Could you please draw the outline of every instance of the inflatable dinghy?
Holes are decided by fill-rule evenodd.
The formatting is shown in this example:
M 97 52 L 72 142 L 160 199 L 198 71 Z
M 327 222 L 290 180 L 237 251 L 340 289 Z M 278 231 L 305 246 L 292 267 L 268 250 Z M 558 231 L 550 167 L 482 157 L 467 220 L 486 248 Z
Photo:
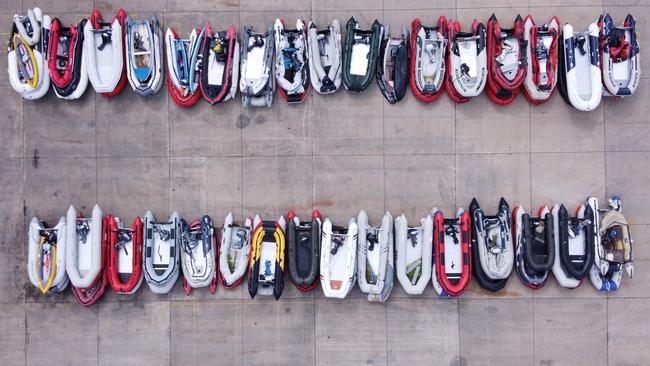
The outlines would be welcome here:
M 354 218 L 350 219 L 347 227 L 334 226 L 328 217 L 323 223 L 320 261 L 320 281 L 325 297 L 341 299 L 345 298 L 354 286 L 356 282 L 356 278 L 357 264 L 356 260 L 357 250 L 358 228 L 357 224 Z
M 397 277 L 402 287 L 408 295 L 421 295 L 426 287 L 428 281 L 432 274 L 432 261 L 433 223 L 431 215 L 427 215 L 427 217 L 420 219 L 420 226 L 414 227 L 408 226 L 408 222 L 405 216 L 401 215 L 395 219 L 395 237 L 396 269 Z
M 14 15 L 12 28 L 8 44 L 7 62 L 9 78 L 12 88 L 24 98 L 30 100 L 38 99 L 46 94 L 50 86 L 50 77 L 47 48 L 49 45 L 51 18 L 43 14 L 40 8 L 28 9 L 28 15 Z
M 450 219 L 445 219 L 442 212 L 435 207 L 432 212 L 434 226 L 433 231 L 434 249 L 433 256 L 435 256 L 435 272 L 432 276 L 436 276 L 438 282 L 446 294 L 453 296 L 458 296 L 464 293 L 468 287 L 471 279 L 471 222 L 469 213 L 460 208 L 456 214 L 456 218 Z
M 299 18 L 296 22 L 296 29 L 291 29 L 285 28 L 284 21 L 280 19 L 276 19 L 274 26 L 275 47 L 276 51 L 275 60 L 275 75 L 277 84 L 282 98 L 289 103 L 301 103 L 307 96 L 310 88 L 309 75 L 309 66 L 307 36 L 304 22 Z
M 168 79 L 167 85 L 170 95 L 175 103 L 182 107 L 189 107 L 195 104 L 201 97 L 201 91 L 199 87 L 201 69 L 197 66 L 200 61 L 201 47 L 203 43 L 204 31 L 198 28 L 193 29 L 188 39 L 180 39 L 177 34 L 174 28 L 168 28 L 166 32 L 165 41 L 167 59 Z
M 371 30 L 362 30 L 354 17 L 351 17 L 347 23 L 346 30 L 345 48 L 343 54 L 343 72 L 342 77 L 345 88 L 349 91 L 355 93 L 359 93 L 366 89 L 370 84 L 375 76 L 377 62 L 381 39 L 382 38 L 383 26 L 376 20 L 373 22 Z
M 632 247 L 632 239 L 628 223 L 622 213 L 621 200 L 619 196 L 613 196 L 609 201 L 609 208 L 606 210 L 597 210 L 597 230 L 598 234 L 596 240 L 594 263 L 590 271 L 590 279 L 595 288 L 600 291 L 614 291 L 620 288 L 620 284 L 623 276 L 623 265 L 629 277 L 632 278 L 634 270 Z M 591 197 L 587 200 L 588 204 L 597 208 L 598 204 L 596 198 Z
M 102 210 L 98 205 L 94 205 L 91 218 L 86 218 L 71 205 L 68 210 L 66 221 L 68 225 L 66 232 L 66 270 L 73 288 L 73 294 L 79 303 L 84 306 L 91 306 L 102 297 L 108 284 L 108 278 L 106 274 L 105 267 L 108 256 L 108 245 L 106 231 L 107 227 L 102 217 Z
M 155 294 L 166 294 L 171 290 L 178 278 L 180 273 L 181 239 L 181 230 L 180 218 L 177 212 L 174 211 L 167 222 L 156 222 L 155 217 L 151 211 L 147 211 L 144 217 L 144 253 L 143 268 L 146 280 L 151 290 Z
M 457 103 L 466 103 L 470 98 L 478 96 L 483 91 L 488 77 L 487 64 L 486 39 L 486 30 L 483 24 L 474 19 L 470 32 L 461 32 L 460 22 L 451 20 L 448 23 L 448 43 L 446 69 L 448 79 L 445 84 L 448 95 Z
M 473 271 L 476 279 L 481 287 L 490 291 L 495 292 L 505 287 L 512 270 L 514 262 L 514 250 L 511 230 L 510 211 L 509 206 L 505 199 L 501 198 L 497 215 L 493 216 L 486 216 L 474 197 L 469 208 L 473 231 L 472 242 Z
M 286 223 L 284 217 L 281 215 L 277 222 L 271 221 L 262 221 L 258 214 L 253 221 L 253 230 L 251 242 L 251 254 L 249 270 L 250 270 L 248 289 L 251 298 L 254 298 L 257 294 L 265 296 L 274 296 L 277 301 L 282 294 L 284 285 L 285 239 L 286 241 L 285 233 Z
M 527 44 L 524 38 L 524 22 L 519 14 L 516 17 L 513 28 L 507 29 L 501 27 L 495 15 L 493 13 L 488 21 L 487 32 L 487 51 L 488 67 L 487 94 L 491 100 L 498 104 L 505 105 L 510 104 L 516 97 L 519 89 L 524 81 L 526 73 L 526 52 Z
M 358 216 L 358 226 L 359 232 L 357 250 L 357 275 L 359 286 L 362 292 L 366 294 L 368 301 L 373 301 L 383 302 L 387 300 L 392 290 L 394 279 L 394 244 L 393 219 L 390 213 L 386 212 L 382 219 L 381 226 L 371 226 L 368 221 L 368 217 L 365 211 L 361 210 Z
M 204 35 L 202 49 L 202 59 L 200 63 L 200 86 L 203 96 L 210 104 L 214 104 L 226 101 L 234 98 L 237 92 L 239 76 L 240 50 L 237 35 L 236 28 L 232 25 L 225 31 L 214 33 L 209 22 L 202 31 Z
M 65 29 L 58 18 L 54 18 L 52 22 L 48 48 L 48 65 L 52 83 L 57 97 L 68 100 L 72 100 L 80 98 L 85 91 L 88 83 L 88 73 L 84 55 L 83 56 L 84 34 L 84 28 L 88 20 L 83 18 L 77 26 L 72 26 L 68 29 Z
M 290 277 L 295 286 L 301 291 L 305 292 L 313 290 L 318 284 L 320 273 L 321 230 L 322 225 L 319 211 L 313 211 L 310 222 L 301 222 L 292 209 L 288 214 L 287 249 L 287 259 Z
M 411 42 L 411 66 L 410 85 L 414 96 L 422 102 L 429 103 L 438 99 L 442 91 L 445 87 L 446 73 L 446 68 L 445 55 L 447 47 L 447 22 L 445 16 L 440 16 L 436 25 L 432 27 L 427 27 L 422 25 L 420 19 L 416 18 L 412 23 Z
M 621 27 L 616 27 L 612 18 L 608 13 L 599 18 L 598 24 L 600 30 L 599 37 L 602 65 L 602 78 L 605 94 L 608 96 L 623 97 L 632 95 L 638 87 L 641 78 L 640 49 L 637 37 L 636 26 L 636 22 L 634 18 L 631 14 L 627 15 Z
M 596 23 L 592 23 L 587 32 L 575 32 L 570 24 L 564 25 L 561 39 L 559 53 L 559 72 L 558 89 L 565 102 L 582 111 L 591 111 L 598 107 L 601 100 L 602 90 L 599 43 L 598 38 L 599 31 Z
M 31 221 L 29 227 L 28 240 L 29 240 L 27 269 L 30 282 L 44 294 L 61 292 L 66 288 L 69 282 L 66 270 L 66 218 L 62 216 L 56 226 L 50 227 L 44 222 L 34 216 Z
M 128 80 L 133 90 L 140 96 L 149 96 L 154 94 L 160 90 L 163 82 L 163 56 L 160 25 L 157 17 L 153 15 L 148 19 L 144 19 L 134 20 L 127 16 L 126 23 L 126 71 Z
M 335 92 L 340 88 L 342 71 L 341 33 L 340 25 L 338 20 L 334 19 L 324 30 L 319 30 L 313 22 L 309 22 L 308 29 L 308 53 L 311 84 L 316 92 L 320 94 L 330 94 Z
M 242 43 L 242 49 L 240 70 L 240 89 L 242 96 L 242 107 L 246 109 L 249 104 L 255 107 L 261 107 L 266 106 L 270 108 L 273 101 L 273 96 L 275 89 L 275 79 L 273 76 L 274 48 L 273 27 L 264 33 L 256 33 L 250 25 L 244 28 Z
M 242 227 L 235 224 L 232 213 L 229 213 L 225 218 L 222 230 L 218 256 L 219 260 L 219 277 L 224 288 L 232 288 L 240 284 L 248 269 L 251 246 L 252 220 L 248 217 Z
M 109 97 L 119 94 L 126 84 L 125 52 L 124 37 L 126 14 L 121 8 L 111 23 L 105 23 L 99 10 L 95 9 L 92 14 L 89 21 L 84 25 L 84 56 L 89 80 L 95 91 Z
M 552 270 L 555 277 L 560 286 L 567 288 L 575 288 L 579 286 L 593 265 L 596 227 L 595 207 L 589 204 L 580 206 L 577 210 L 576 217 L 570 217 L 564 205 L 555 204 L 552 208 L 555 250 L 555 259 Z
M 143 225 L 140 217 L 136 217 L 131 228 L 125 227 L 123 221 L 119 218 L 109 214 L 105 219 L 108 247 L 108 257 L 107 270 L 108 281 L 113 291 L 122 294 L 133 294 L 138 291 L 143 281 L 144 276 L 142 269 Z
M 191 294 L 193 288 L 209 287 L 210 292 L 214 294 L 217 286 L 216 265 L 216 239 L 211 216 L 205 215 L 199 220 L 195 220 L 189 224 L 183 219 L 180 220 L 182 249 L 181 254 L 181 263 L 183 274 L 183 287 L 186 295 Z
M 377 71 L 377 82 L 382 93 L 388 102 L 392 104 L 401 100 L 404 96 L 408 87 L 409 83 L 410 66 L 409 61 L 409 33 L 406 27 L 402 27 L 402 33 L 400 38 L 391 38 L 389 27 L 386 27 L 384 32 L 379 54 L 379 65 Z
M 528 101 L 534 104 L 541 104 L 548 100 L 554 91 L 557 82 L 558 64 L 558 46 L 560 22 L 556 16 L 552 17 L 548 23 L 542 26 L 536 26 L 533 19 L 530 15 L 525 18 L 524 25 L 524 39 L 527 46 L 524 52 L 526 59 L 526 65 L 527 69 L 522 89 L 524 95 Z
M 555 250 L 553 218 L 549 209 L 545 206 L 541 207 L 538 212 L 538 218 L 532 218 L 520 205 L 513 210 L 513 227 L 516 252 L 516 265 L 517 273 L 522 282 L 529 288 L 536 289 L 543 287 L 555 261 Z

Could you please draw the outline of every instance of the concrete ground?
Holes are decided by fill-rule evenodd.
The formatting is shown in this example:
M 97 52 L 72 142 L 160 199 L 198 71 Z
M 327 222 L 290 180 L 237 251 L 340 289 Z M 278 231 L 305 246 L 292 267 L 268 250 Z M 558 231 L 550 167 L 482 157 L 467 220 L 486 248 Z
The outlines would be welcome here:
M 650 365 L 650 243 L 650 195 L 646 185 L 650 177 L 650 81 L 643 79 L 636 95 L 628 100 L 606 99 L 596 111 L 583 114 L 568 107 L 556 93 L 546 105 L 533 107 L 520 96 L 511 106 L 499 107 L 482 96 L 465 105 L 456 105 L 446 96 L 426 106 L 409 94 L 399 105 L 388 105 L 374 84 L 360 96 L 343 92 L 327 97 L 312 94 L 303 105 L 289 106 L 278 98 L 272 109 L 240 110 L 239 100 L 213 107 L 203 102 L 186 111 L 175 106 L 165 90 L 146 100 L 127 90 L 110 100 L 88 91 L 79 102 L 61 102 L 51 93 L 41 101 L 25 102 L 10 88 L 6 73 L 0 72 L 0 329 L 0 365 L 139 365 L 194 364 L 245 365 L 389 365 Z M 154 296 L 145 286 L 134 298 L 108 294 L 100 304 L 85 310 L 69 294 L 41 297 L 28 281 L 26 273 L 26 226 L 35 215 L 53 223 L 72 203 L 88 212 L 94 203 L 128 221 L 150 209 L 161 218 L 174 209 L 189 219 L 207 212 L 219 223 L 230 210 L 239 218 L 259 213 L 270 220 L 292 209 L 305 216 L 315 207 L 341 225 L 363 208 L 376 222 L 386 209 L 415 221 L 436 205 L 449 215 L 475 197 L 491 212 L 501 196 L 529 210 L 562 201 L 572 210 L 589 194 L 604 199 L 609 194 L 621 194 L 635 240 L 636 277 L 624 279 L 621 291 L 607 295 L 595 291 L 589 283 L 573 291 L 560 289 L 553 278 L 541 291 L 526 289 L 514 274 L 505 290 L 492 295 L 474 285 L 459 299 L 437 299 L 430 286 L 424 296 L 408 299 L 397 284 L 387 304 L 368 304 L 356 289 L 344 302 L 324 299 L 320 290 L 304 295 L 288 283 L 281 300 L 250 299 L 243 286 L 229 291 L 219 288 L 215 297 L 202 290 L 187 298 L 179 286 L 168 296 Z M 61 17 L 65 24 L 89 15 L 94 6 L 107 13 L 122 5 L 132 15 L 143 16 L 153 12 L 182 34 L 208 21 L 221 30 L 231 23 L 267 27 L 275 17 L 313 19 L 322 24 L 336 16 L 343 22 L 353 13 L 365 27 L 376 18 L 394 29 L 418 16 L 431 25 L 439 15 L 459 19 L 466 28 L 475 16 L 485 22 L 493 10 L 505 26 L 517 13 L 534 15 L 540 23 L 554 15 L 582 30 L 604 10 L 613 13 L 618 22 L 628 10 L 636 15 L 641 35 L 643 71 L 650 71 L 648 50 L 650 7 L 647 0 L 598 1 L 500 0 L 492 7 L 479 0 L 438 1 L 246 0 L 149 0 L 125 2 L 78 0 L 5 0 L 0 3 L 0 28 L 7 37 L 12 14 L 40 4 L 46 13 Z M 6 69 L 6 58 L 0 57 L 0 69 Z

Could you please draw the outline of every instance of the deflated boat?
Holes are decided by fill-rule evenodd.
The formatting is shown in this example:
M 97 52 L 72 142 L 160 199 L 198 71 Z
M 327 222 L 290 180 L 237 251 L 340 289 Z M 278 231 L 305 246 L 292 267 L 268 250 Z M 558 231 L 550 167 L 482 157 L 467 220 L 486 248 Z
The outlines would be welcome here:
M 415 97 L 421 101 L 427 103 L 433 102 L 440 96 L 445 84 L 446 76 L 446 68 L 445 55 L 447 46 L 447 22 L 445 17 L 441 16 L 438 20 L 437 25 L 432 27 L 427 27 L 422 25 L 420 19 L 416 18 L 412 23 L 411 42 L 411 72 L 410 83 L 411 89 Z
M 545 206 L 540 208 L 538 214 L 538 218 L 532 218 L 520 205 L 513 210 L 514 235 L 516 250 L 516 262 L 517 274 L 525 285 L 530 288 L 535 289 L 543 287 L 552 268 L 556 257 L 555 251 L 553 219 L 550 210 Z
M 493 13 L 488 21 L 487 32 L 487 53 L 488 67 L 487 94 L 491 100 L 498 104 L 504 105 L 509 104 L 515 99 L 519 89 L 524 81 L 526 73 L 526 52 L 527 44 L 524 38 L 524 23 L 520 15 L 516 17 L 513 28 L 507 29 L 501 27 L 495 15 Z
M 24 98 L 31 100 L 39 99 L 46 94 L 50 86 L 50 74 L 48 64 L 48 54 L 47 49 L 49 45 L 51 18 L 43 14 L 40 8 L 28 9 L 27 16 L 14 14 L 12 28 L 8 44 L 7 62 L 9 78 L 12 88 Z
M 501 198 L 497 215 L 493 216 L 486 216 L 474 197 L 469 208 L 473 232 L 472 241 L 473 273 L 480 286 L 490 291 L 497 291 L 505 287 L 512 270 L 514 262 L 514 250 L 511 230 L 510 211 L 508 204 L 505 199 Z
M 236 28 L 232 25 L 225 31 L 213 33 L 212 28 L 209 22 L 203 30 L 204 38 L 201 53 L 202 55 L 200 65 L 200 86 L 203 96 L 210 104 L 214 104 L 226 101 L 235 97 L 237 92 L 239 76 L 240 50 L 237 35 Z
M 250 25 L 244 28 L 242 43 L 240 82 L 240 89 L 242 96 L 242 105 L 245 109 L 249 104 L 255 107 L 260 107 L 264 106 L 271 107 L 273 100 L 273 96 L 275 89 L 275 79 L 273 76 L 273 60 L 274 50 L 273 27 L 264 33 L 256 33 Z
M 559 53 L 559 72 L 558 89 L 565 102 L 582 111 L 591 111 L 598 107 L 601 101 L 602 89 L 600 62 L 600 54 L 598 37 L 599 31 L 596 23 L 592 23 L 587 32 L 574 32 L 574 28 L 569 24 L 564 25 L 561 39 Z
M 609 200 L 609 208 L 606 210 L 597 210 L 597 230 L 598 234 L 596 239 L 594 263 L 590 271 L 590 279 L 595 288 L 601 291 L 616 291 L 620 286 L 623 274 L 623 265 L 629 277 L 632 278 L 634 270 L 632 247 L 632 239 L 628 223 L 622 213 L 621 200 L 619 196 L 614 196 Z M 589 205 L 598 208 L 597 198 L 591 197 L 587 201 Z
M 442 212 L 435 207 L 432 212 L 434 226 L 433 231 L 434 249 L 433 256 L 435 256 L 435 273 L 432 275 L 437 277 L 437 281 L 447 295 L 458 296 L 465 292 L 469 285 L 471 278 L 471 222 L 469 213 L 460 208 L 456 214 L 456 218 L 450 219 L 445 219 Z
M 555 250 L 555 259 L 552 270 L 554 275 L 560 286 L 567 288 L 577 288 L 593 266 L 596 230 L 596 220 L 594 203 L 578 206 L 576 217 L 570 217 L 564 205 L 555 204 L 552 208 Z
M 339 21 L 335 19 L 323 30 L 318 30 L 317 26 L 313 22 L 309 22 L 308 29 L 308 52 L 310 76 L 311 83 L 315 91 L 320 94 L 330 94 L 335 92 L 340 88 L 342 68 L 341 61 L 341 31 Z
M 104 218 L 104 223 L 107 227 L 106 229 L 108 252 L 108 261 L 106 270 L 109 283 L 113 291 L 123 294 L 133 294 L 140 288 L 144 277 L 142 269 L 143 227 L 140 217 L 136 217 L 131 227 L 124 227 L 124 223 L 120 218 L 109 214 Z
M 320 263 L 320 280 L 324 295 L 329 298 L 344 299 L 354 286 L 356 281 L 357 262 L 356 261 L 357 250 L 358 228 L 357 224 L 354 218 L 350 219 L 347 227 L 333 226 L 329 218 L 323 222 Z
M 89 21 L 84 25 L 84 49 L 83 53 L 87 67 L 89 80 L 95 91 L 109 97 L 119 94 L 126 84 L 125 51 L 124 37 L 126 13 L 123 9 L 119 10 L 111 23 L 105 23 L 99 10 L 95 9 L 92 14 Z
M 96 204 L 93 209 L 91 218 L 86 218 L 71 205 L 67 213 L 66 221 L 68 225 L 66 232 L 66 271 L 73 287 L 73 294 L 79 303 L 84 306 L 91 306 L 102 297 L 108 283 L 105 267 L 108 256 L 108 247 L 106 231 L 107 227 L 103 221 L 101 208 Z
M 548 23 L 542 26 L 536 26 L 533 19 L 529 14 L 524 21 L 524 39 L 527 45 L 524 52 L 526 59 L 526 64 L 527 70 L 523 85 L 522 91 L 524 95 L 531 103 L 540 104 L 549 99 L 552 94 L 557 82 L 558 62 L 558 43 L 560 22 L 556 16 L 552 17 Z
M 188 224 L 184 219 L 180 219 L 182 241 L 181 263 L 183 274 L 183 286 L 186 296 L 191 293 L 193 288 L 209 287 L 211 293 L 215 293 L 217 285 L 216 266 L 216 239 L 211 216 L 205 215 L 200 220 L 196 220 Z
M 229 213 L 225 218 L 222 230 L 218 256 L 219 258 L 219 275 L 222 285 L 226 288 L 231 288 L 240 284 L 248 269 L 251 246 L 252 220 L 248 217 L 242 227 L 235 224 L 232 213 Z
M 277 301 L 282 294 L 284 283 L 283 274 L 284 270 L 285 242 L 285 233 L 286 223 L 284 217 L 281 215 L 277 222 L 271 221 L 262 221 L 258 214 L 253 221 L 253 225 L 254 229 L 252 234 L 251 245 L 250 271 L 248 288 L 249 293 L 252 299 L 258 294 L 265 296 L 274 296 Z
M 448 23 L 448 43 L 446 69 L 448 79 L 445 84 L 449 96 L 457 103 L 466 103 L 470 98 L 478 96 L 483 91 L 488 77 L 487 64 L 486 39 L 486 31 L 483 24 L 474 19 L 470 32 L 461 32 L 460 22 L 451 20 Z
M 405 94 L 409 84 L 409 75 L 410 71 L 409 58 L 409 33 L 406 27 L 402 27 L 402 31 L 401 38 L 391 38 L 389 27 L 386 27 L 380 47 L 379 58 L 379 66 L 377 72 L 377 82 L 382 93 L 388 102 L 392 104 L 401 100 Z
M 414 227 L 408 226 L 408 222 L 405 216 L 401 215 L 395 219 L 395 237 L 396 271 L 397 277 L 402 287 L 408 295 L 418 295 L 422 294 L 432 274 L 432 261 L 433 223 L 431 215 L 427 215 L 427 217 L 420 219 L 420 226 Z
M 57 97 L 68 100 L 72 100 L 77 99 L 83 95 L 88 83 L 88 75 L 87 66 L 83 55 L 84 35 L 84 28 L 88 20 L 83 18 L 77 26 L 72 26 L 68 29 L 65 29 L 58 18 L 54 18 L 52 22 L 48 48 L 48 65 L 52 83 Z
M 201 91 L 199 87 L 200 77 L 200 68 L 198 67 L 200 51 L 204 36 L 203 30 L 197 28 L 192 30 L 188 39 L 180 39 L 177 34 L 174 28 L 167 28 L 165 39 L 168 75 L 169 80 L 167 84 L 170 95 L 176 104 L 183 107 L 189 107 L 195 104 L 201 97 Z
M 619 97 L 623 97 L 632 95 L 638 87 L 641 78 L 640 47 L 637 39 L 636 26 L 636 22 L 634 18 L 631 14 L 627 15 L 621 27 L 616 27 L 612 18 L 608 13 L 599 18 L 598 25 L 600 30 L 599 37 L 602 65 L 602 77 L 605 95 Z
M 143 267 L 146 280 L 152 292 L 156 294 L 165 294 L 170 291 L 179 277 L 180 271 L 181 228 L 180 219 L 178 213 L 174 211 L 166 222 L 157 222 L 154 215 L 151 211 L 147 211 L 144 217 L 144 256 Z
M 163 80 L 163 58 L 162 51 L 161 32 L 158 18 L 154 14 L 148 19 L 144 19 L 134 20 L 127 16 L 126 23 L 126 57 L 127 77 L 132 88 L 138 95 L 145 96 L 153 95 L 160 90 Z
M 61 292 L 66 288 L 69 282 L 66 270 L 66 218 L 62 216 L 55 227 L 49 227 L 48 224 L 35 217 L 30 221 L 28 237 L 29 242 L 28 247 L 28 257 L 27 270 L 30 282 L 44 294 Z
M 322 225 L 319 211 L 313 211 L 310 222 L 301 222 L 293 210 L 288 213 L 289 225 L 288 223 L 287 238 L 288 248 L 287 253 L 288 257 L 287 259 L 290 277 L 295 286 L 301 291 L 305 292 L 313 290 L 317 286 L 320 273 L 321 229 Z
M 390 213 L 386 212 L 382 219 L 381 226 L 371 226 L 368 221 L 368 217 L 365 211 L 361 210 L 358 216 L 358 226 L 359 232 L 357 250 L 357 275 L 359 286 L 362 292 L 366 294 L 369 301 L 376 301 L 383 302 L 387 300 L 392 290 L 394 279 L 394 244 L 393 219 Z
M 289 29 L 285 28 L 284 21 L 280 19 L 276 19 L 274 26 L 275 46 L 276 51 L 275 62 L 275 75 L 281 97 L 289 103 L 300 103 L 304 100 L 308 93 L 310 88 L 309 75 L 309 65 L 307 35 L 304 22 L 300 19 L 296 20 L 296 29 Z
M 350 92 L 359 93 L 367 88 L 375 75 L 383 27 L 376 19 L 373 23 L 371 30 L 362 30 L 354 17 L 351 17 L 347 23 L 346 30 L 345 49 L 343 55 L 343 70 L 342 77 L 345 88 Z

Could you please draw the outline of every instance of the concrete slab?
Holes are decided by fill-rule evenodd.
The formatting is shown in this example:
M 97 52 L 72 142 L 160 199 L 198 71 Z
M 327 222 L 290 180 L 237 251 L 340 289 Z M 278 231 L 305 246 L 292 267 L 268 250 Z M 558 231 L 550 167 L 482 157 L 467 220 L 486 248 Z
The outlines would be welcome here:
M 0 258 L 0 304 L 23 304 L 25 300 L 25 287 L 28 282 L 30 287 L 31 285 L 27 277 L 27 245 L 20 245 L 27 242 L 27 233 L 22 230 L 0 230 L 0 253 L 4 253 Z
M 73 303 L 30 304 L 29 302 L 26 306 L 25 330 L 26 358 L 26 364 L 30 365 L 75 364 L 96 364 L 98 360 L 98 323 L 98 308 L 87 309 Z
M 108 302 L 100 304 L 97 309 L 98 313 L 98 319 L 96 325 L 98 336 L 96 341 L 98 365 L 111 365 L 117 363 L 122 365 L 163 364 L 170 364 L 171 351 L 170 302 L 144 302 Z
M 8 365 L 25 365 L 26 361 L 26 355 L 25 351 L 26 345 L 25 318 L 25 303 L 21 304 L 0 304 L 0 319 L 3 319 L 0 323 L 0 331 L 3 335 L 0 339 L 0 347 L 3 351 L 0 355 L 0 363 Z
M 612 366 L 635 365 L 644 365 L 650 358 L 650 350 L 647 336 L 647 320 L 650 315 L 650 307 L 647 301 L 640 301 L 632 299 L 609 299 L 607 308 L 608 310 L 608 322 L 607 326 L 608 338 L 608 347 L 607 352 L 608 364 Z
M 0 98 L 6 101 L 3 108 L 3 112 L 0 118 L 3 127 L 0 131 L 0 157 L 7 158 L 21 158 L 24 156 L 23 143 L 23 130 L 24 126 L 23 121 L 23 108 L 21 98 L 10 86 L 0 88 Z M 1 85 L 9 85 L 8 81 Z
M 0 229 L 7 230 L 14 230 L 25 227 L 25 222 L 22 216 L 25 203 L 23 177 L 24 173 L 23 168 L 24 159 L 0 159 L 0 204 L 3 208 L 0 212 Z
M 459 304 L 459 318 L 460 350 L 462 365 L 487 364 L 510 365 L 533 365 L 534 347 L 533 301 L 529 299 L 506 299 L 470 300 L 460 299 Z M 502 348 L 507 345 L 507 352 Z

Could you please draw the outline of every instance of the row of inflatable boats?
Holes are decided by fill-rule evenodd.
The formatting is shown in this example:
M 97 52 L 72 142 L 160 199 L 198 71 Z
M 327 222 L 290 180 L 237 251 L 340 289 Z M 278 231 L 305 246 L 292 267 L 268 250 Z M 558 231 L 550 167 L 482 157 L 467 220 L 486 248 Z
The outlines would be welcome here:
M 25 15 L 15 15 L 8 47 L 8 71 L 13 88 L 27 99 L 38 99 L 48 92 L 51 83 L 57 96 L 64 99 L 78 99 L 90 83 L 95 91 L 109 97 L 118 94 L 128 82 L 137 94 L 147 96 L 156 93 L 163 83 L 163 54 L 166 54 L 168 92 L 179 106 L 189 107 L 202 98 L 213 104 L 233 99 L 239 89 L 243 106 L 271 106 L 276 88 L 287 103 L 302 103 L 312 87 L 319 94 L 335 93 L 343 85 L 349 92 L 360 93 L 375 80 L 388 102 L 395 103 L 403 98 L 409 87 L 417 99 L 426 103 L 434 102 L 445 91 L 456 103 L 465 103 L 485 90 L 491 100 L 502 105 L 511 103 L 520 92 L 532 103 L 540 104 L 549 99 L 556 87 L 565 100 L 579 110 L 589 111 L 598 107 L 602 95 L 620 97 L 633 95 L 640 81 L 640 51 L 635 19 L 629 13 L 621 26 L 616 26 L 610 14 L 603 15 L 584 32 L 576 31 L 569 23 L 562 27 L 558 18 L 553 16 L 547 24 L 537 25 L 531 16 L 516 17 L 512 28 L 504 28 L 493 14 L 485 24 L 474 20 L 469 31 L 462 31 L 460 23 L 441 16 L 435 24 L 426 25 L 418 18 L 412 22 L 410 31 L 405 27 L 395 34 L 375 20 L 370 29 L 361 29 L 354 17 L 347 21 L 344 41 L 338 20 L 321 29 L 312 22 L 297 21 L 290 27 L 278 18 L 268 30 L 259 33 L 249 26 L 244 27 L 240 46 L 237 31 L 233 25 L 222 31 L 215 31 L 210 24 L 192 30 L 188 38 L 181 38 L 173 27 L 167 29 L 163 40 L 157 17 L 134 20 L 121 9 L 109 24 L 97 10 L 77 25 L 66 29 L 57 18 L 51 19 L 36 7 Z
M 252 299 L 257 295 L 272 296 L 279 299 L 283 291 L 286 273 L 300 291 L 311 291 L 320 284 L 325 297 L 344 299 L 357 283 L 369 301 L 383 302 L 390 296 L 395 277 L 408 295 L 422 295 L 430 280 L 436 293 L 444 297 L 459 296 L 466 291 L 473 276 L 481 287 L 495 292 L 505 287 L 513 269 L 526 286 L 535 289 L 543 287 L 552 273 L 561 287 L 577 288 L 587 276 L 599 291 L 613 291 L 620 287 L 624 266 L 630 278 L 633 274 L 632 239 L 618 196 L 610 199 L 608 209 L 600 209 L 596 198 L 590 196 L 573 217 L 562 204 L 541 208 L 535 218 L 519 205 L 512 211 L 503 197 L 494 216 L 486 215 L 474 198 L 467 211 L 459 209 L 454 217 L 447 217 L 437 208 L 413 226 L 404 215 L 394 219 L 388 211 L 376 226 L 363 210 L 345 226 L 337 226 L 314 210 L 310 219 L 302 221 L 293 211 L 275 221 L 264 221 L 258 215 L 239 224 L 228 214 L 220 231 L 208 215 L 188 222 L 174 212 L 166 220 L 158 221 L 151 212 L 136 218 L 130 227 L 117 216 L 105 215 L 97 204 L 88 218 L 72 206 L 54 227 L 36 218 L 31 219 L 29 230 L 28 274 L 31 282 L 44 294 L 62 292 L 70 283 L 74 297 L 84 306 L 92 305 L 103 296 L 108 287 L 117 293 L 134 294 L 144 281 L 155 294 L 167 294 L 181 276 L 184 292 L 189 295 L 194 289 L 206 287 L 214 294 L 219 283 L 226 289 L 242 284 L 248 272 L 248 290 Z

